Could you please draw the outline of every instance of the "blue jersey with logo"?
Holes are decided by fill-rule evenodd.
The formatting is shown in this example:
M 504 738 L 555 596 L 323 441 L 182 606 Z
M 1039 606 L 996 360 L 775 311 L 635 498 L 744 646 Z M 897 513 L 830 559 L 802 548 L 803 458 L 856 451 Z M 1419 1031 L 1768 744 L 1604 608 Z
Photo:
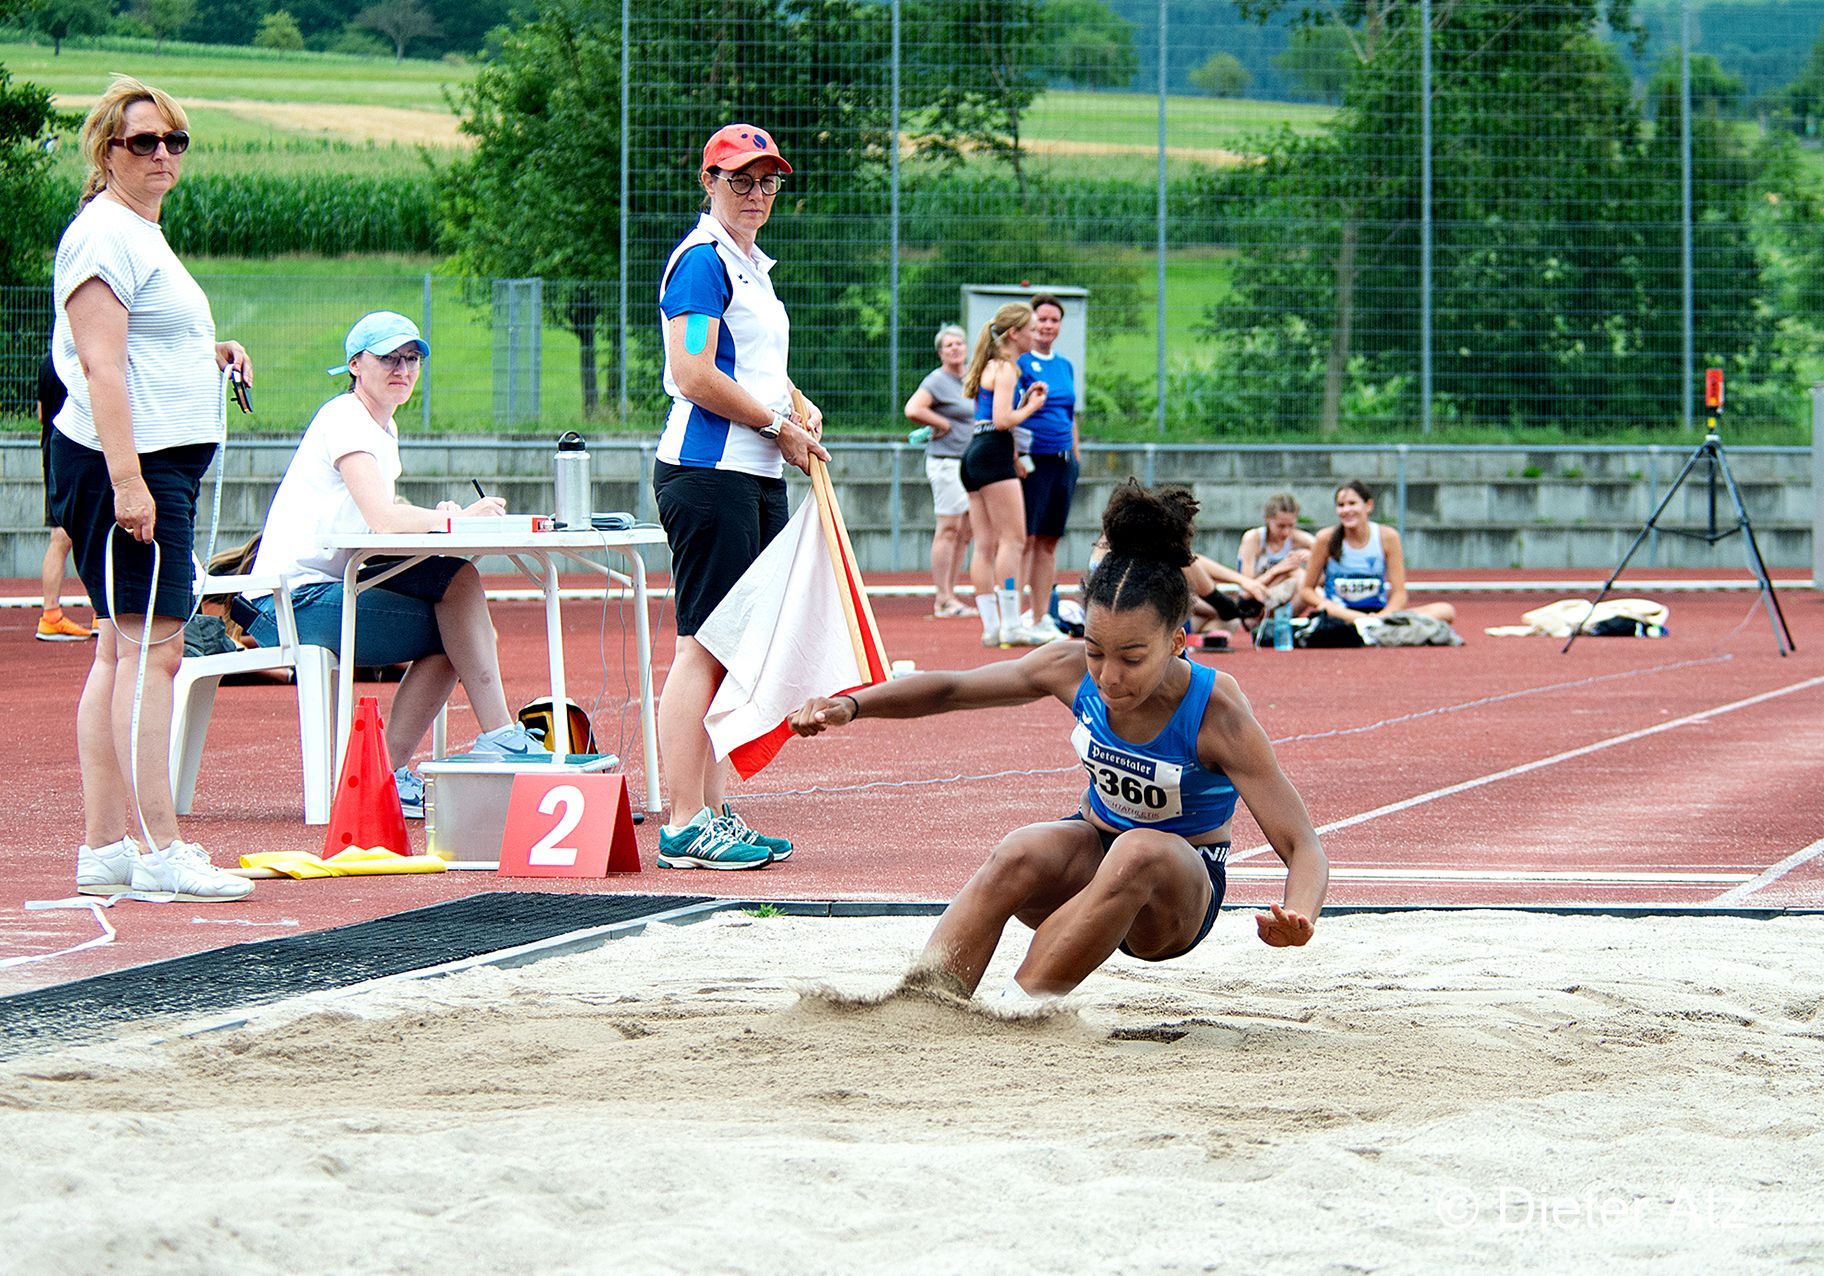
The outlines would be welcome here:
M 1191 664 L 1190 686 L 1166 727 L 1152 740 L 1139 745 L 1116 736 L 1108 721 L 1107 709 L 1091 676 L 1086 674 L 1072 702 L 1077 724 L 1072 735 L 1073 745 L 1089 776 L 1088 798 L 1094 815 L 1112 829 L 1152 828 L 1190 838 L 1217 829 L 1230 820 L 1236 803 L 1236 791 L 1226 774 L 1203 767 L 1196 748 L 1203 717 L 1216 682 L 1214 666 Z
M 1358 549 L 1349 544 L 1340 525 L 1335 535 L 1344 537 L 1340 557 L 1326 558 L 1324 587 L 1325 595 L 1356 611 L 1378 611 L 1387 607 L 1388 589 L 1386 578 L 1387 560 L 1381 545 L 1381 526 L 1370 521 L 1368 545 Z
M 663 321 L 694 313 L 719 321 L 714 356 L 716 367 L 774 412 L 789 409 L 791 385 L 787 375 L 790 324 L 769 278 L 774 261 L 757 249 L 749 256 L 711 215 L 703 214 L 696 228 L 675 247 L 661 281 L 660 309 Z M 757 431 L 697 405 L 682 394 L 673 377 L 668 342 L 663 384 L 673 403 L 657 448 L 656 458 L 673 465 L 727 469 L 773 479 L 781 475 L 784 463 L 776 443 L 761 437 Z
M 1061 355 L 1041 356 L 1030 352 L 1020 356 L 1018 362 L 1023 374 L 1022 381 L 1043 381 L 1048 387 L 1046 403 L 1024 423 L 1033 436 L 1029 451 L 1036 455 L 1057 455 L 1071 452 L 1073 445 L 1073 427 L 1076 408 L 1076 391 L 1073 368 L 1069 360 Z

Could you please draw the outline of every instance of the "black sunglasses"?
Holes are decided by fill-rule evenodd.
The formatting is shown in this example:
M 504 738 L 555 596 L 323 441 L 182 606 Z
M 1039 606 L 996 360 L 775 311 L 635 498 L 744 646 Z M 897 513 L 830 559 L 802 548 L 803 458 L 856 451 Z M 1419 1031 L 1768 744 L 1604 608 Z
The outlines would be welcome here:
M 111 139 L 110 146 L 124 147 L 137 157 L 148 157 L 154 154 L 162 141 L 169 154 L 175 156 L 183 154 L 189 146 L 190 136 L 185 130 L 174 130 L 164 134 L 148 132 L 135 134 L 124 138 Z

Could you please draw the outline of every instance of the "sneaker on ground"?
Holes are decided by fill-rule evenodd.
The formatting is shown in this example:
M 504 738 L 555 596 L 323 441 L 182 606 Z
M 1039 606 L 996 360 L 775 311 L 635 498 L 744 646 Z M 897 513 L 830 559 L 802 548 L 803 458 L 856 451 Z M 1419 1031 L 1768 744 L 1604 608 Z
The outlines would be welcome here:
M 1001 631 L 997 630 L 984 632 L 981 639 L 983 647 L 992 649 L 1002 647 Z
M 138 855 L 132 869 L 131 889 L 136 892 L 167 894 L 182 902 L 228 902 L 244 898 L 253 891 L 253 881 L 229 873 L 213 865 L 199 845 L 179 840 L 163 849 Z
M 395 769 L 394 777 L 403 813 L 406 818 L 424 819 L 425 781 L 412 771 L 408 765 Z
M 549 756 L 551 751 L 542 745 L 543 732 L 529 729 L 522 723 L 516 721 L 500 728 L 482 732 L 471 747 L 471 753 L 497 755 L 504 758 L 538 756 Z
M 712 812 L 711 808 L 704 806 L 689 823 L 677 828 L 661 827 L 657 866 L 678 869 L 738 870 L 763 868 L 771 862 L 771 854 L 764 847 L 742 840 L 731 821 Z
M 1045 636 L 1046 641 L 1055 641 L 1067 636 L 1048 612 L 1041 619 L 1040 623 L 1030 627 L 1035 633 Z
M 78 847 L 76 878 L 78 894 L 111 895 L 130 890 L 134 865 L 139 855 L 139 844 L 130 836 L 126 836 L 116 842 L 99 848 L 92 848 L 85 844 Z
M 37 625 L 36 638 L 41 641 L 64 642 L 82 641 L 96 638 L 96 630 L 73 621 L 66 616 L 59 616 L 55 621 L 41 615 Z
M 788 839 L 764 835 L 753 829 L 733 810 L 731 805 L 724 801 L 722 805 L 722 817 L 730 822 L 742 840 L 767 850 L 775 863 L 790 859 L 794 845 Z
M 1032 647 L 1041 646 L 1063 636 L 1061 632 L 1054 629 L 1048 636 L 1045 631 L 1028 626 L 1021 625 L 1002 629 L 998 645 L 1005 647 Z

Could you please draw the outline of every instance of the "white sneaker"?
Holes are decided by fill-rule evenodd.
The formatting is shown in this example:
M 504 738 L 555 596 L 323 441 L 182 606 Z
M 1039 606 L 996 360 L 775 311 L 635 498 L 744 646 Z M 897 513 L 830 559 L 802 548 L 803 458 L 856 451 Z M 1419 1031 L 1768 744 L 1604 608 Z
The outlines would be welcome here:
M 132 873 L 140 851 L 139 844 L 128 835 L 116 842 L 99 848 L 80 845 L 77 852 L 76 879 L 78 894 L 111 895 L 130 890 Z
M 182 902 L 228 902 L 246 897 L 255 888 L 252 881 L 229 873 L 213 865 L 199 845 L 179 840 L 162 850 L 139 855 L 132 868 L 131 889 L 136 892 L 170 895 Z
M 1037 647 L 1062 637 L 1062 633 L 1054 628 L 1048 636 L 1044 630 L 1022 625 L 1003 629 L 1000 634 L 999 647 Z
M 1031 627 L 1035 633 L 1042 635 L 1047 642 L 1061 639 L 1067 636 L 1059 627 L 1051 614 L 1047 612 L 1041 619 L 1040 623 Z
M 982 636 L 982 645 L 986 648 L 997 649 L 1003 645 L 999 629 L 994 631 L 984 632 Z

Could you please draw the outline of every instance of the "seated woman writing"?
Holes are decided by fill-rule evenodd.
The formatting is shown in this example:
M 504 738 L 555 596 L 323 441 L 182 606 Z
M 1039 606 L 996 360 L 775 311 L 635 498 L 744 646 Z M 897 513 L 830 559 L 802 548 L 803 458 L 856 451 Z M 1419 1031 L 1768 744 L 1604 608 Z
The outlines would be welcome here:
M 862 717 L 915 718 L 955 710 L 1024 704 L 1050 696 L 1072 713 L 1072 742 L 1089 778 L 1078 811 L 1024 826 L 1005 836 L 943 914 L 919 966 L 964 997 L 975 992 L 1007 923 L 1015 917 L 1034 930 L 1032 943 L 1002 998 L 1018 1001 L 1068 993 L 1118 950 L 1144 961 L 1164 961 L 1187 954 L 1207 936 L 1224 895 L 1232 813 L 1242 799 L 1287 869 L 1284 902 L 1256 915 L 1258 937 L 1272 947 L 1307 944 L 1327 889 L 1328 864 L 1302 801 L 1276 761 L 1270 742 L 1233 677 L 1186 659 L 1183 626 L 1192 601 L 1185 579 L 1196 503 L 1186 491 L 1151 492 L 1130 482 L 1116 490 L 1102 519 L 1109 550 L 1085 582 L 1086 639 L 1046 645 L 1026 656 L 961 672 L 915 674 L 834 697 L 812 699 L 790 719 L 797 734 L 814 735 Z
M 1408 605 L 1401 538 L 1395 529 L 1371 521 L 1374 504 L 1371 490 L 1359 480 L 1351 480 L 1337 489 L 1334 502 L 1339 523 L 1318 533 L 1303 579 L 1301 602 L 1314 613 L 1351 622 L 1380 612 L 1416 611 L 1450 624 L 1455 619 L 1455 606 L 1443 602 Z
M 321 406 L 304 435 L 269 509 L 251 572 L 289 577 L 301 643 L 338 648 L 348 552 L 323 550 L 319 540 L 330 533 L 442 531 L 451 515 L 496 516 L 506 512 L 502 500 L 486 496 L 464 507 L 446 500 L 432 510 L 396 501 L 394 487 L 402 468 L 393 414 L 411 397 L 430 349 L 411 319 L 390 311 L 365 315 L 346 335 L 344 363 L 329 371 L 350 376 L 348 390 Z M 408 816 L 423 816 L 424 781 L 410 769 L 410 759 L 459 680 L 482 728 L 472 751 L 517 757 L 548 752 L 508 711 L 500 676 L 495 634 L 479 572 L 467 558 L 438 557 L 425 560 L 358 596 L 357 652 L 338 655 L 361 666 L 411 663 L 391 703 L 386 737 L 402 805 Z M 241 596 L 252 611 L 245 629 L 262 646 L 278 644 L 275 605 L 269 592 Z M 399 560 L 374 559 L 364 565 L 363 574 L 385 572 Z

